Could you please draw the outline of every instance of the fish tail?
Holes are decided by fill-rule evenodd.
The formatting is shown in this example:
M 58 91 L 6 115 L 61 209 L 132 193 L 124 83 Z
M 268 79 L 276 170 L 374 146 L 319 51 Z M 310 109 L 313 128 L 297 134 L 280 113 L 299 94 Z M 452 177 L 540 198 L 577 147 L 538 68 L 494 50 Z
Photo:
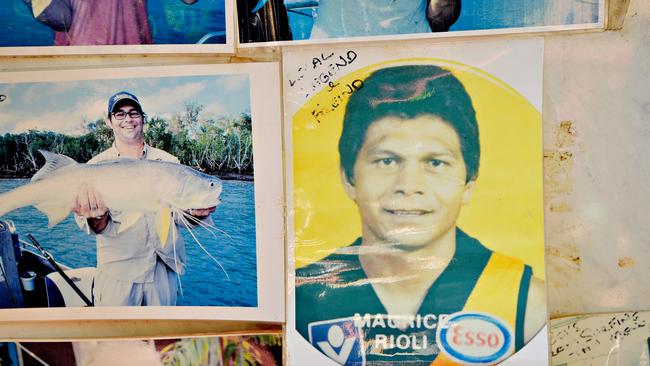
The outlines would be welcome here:
M 1 217 L 10 212 L 21 207 L 26 206 L 33 204 L 33 195 L 29 194 L 28 190 L 30 190 L 25 186 L 21 186 L 10 191 L 0 194 L 0 217 Z

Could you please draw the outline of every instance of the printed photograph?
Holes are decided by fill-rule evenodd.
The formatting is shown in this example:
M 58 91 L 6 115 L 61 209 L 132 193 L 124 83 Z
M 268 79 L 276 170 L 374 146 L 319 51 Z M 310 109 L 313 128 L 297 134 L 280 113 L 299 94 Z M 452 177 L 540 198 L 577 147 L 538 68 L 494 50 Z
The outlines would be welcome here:
M 466 57 L 484 61 L 481 69 L 451 57 L 461 46 L 443 52 L 402 50 L 371 48 L 347 48 L 332 48 L 323 53 L 333 60 L 339 55 L 354 62 L 321 87 L 309 92 L 302 84 L 314 81 L 313 74 L 304 73 L 303 61 L 314 59 L 308 51 L 286 52 L 289 91 L 287 112 L 291 116 L 293 228 L 295 282 L 289 292 L 295 297 L 289 348 L 310 347 L 310 351 L 293 353 L 296 364 L 310 356 L 344 365 L 377 365 L 399 362 L 434 365 L 467 364 L 498 364 L 520 350 L 537 335 L 546 322 L 542 189 L 541 100 L 532 100 L 489 72 L 506 52 L 527 52 L 538 57 L 538 61 L 519 68 L 520 83 L 541 91 L 541 41 L 509 46 L 494 43 L 477 50 L 470 43 L 462 50 Z M 325 62 L 323 69 L 335 73 Z M 510 65 L 503 63 L 500 73 Z
M 268 366 L 282 366 L 282 335 L 270 333 L 234 336 L 204 337 L 169 339 L 114 340 L 94 340 L 70 342 L 32 342 L 0 343 L 0 364 L 4 366 L 107 366 L 112 365 L 135 366 L 222 366 L 227 365 Z
M 318 43 L 344 38 L 365 39 L 422 38 L 432 34 L 477 31 L 493 33 L 571 29 L 582 29 L 603 27 L 603 0 L 526 0 L 506 1 L 482 0 L 364 0 L 360 1 L 338 0 L 237 0 L 240 43 L 303 41 Z
M 180 52 L 191 49 L 195 52 L 220 50 L 227 51 L 231 44 L 233 37 L 230 24 L 231 6 L 224 0 L 157 0 L 153 1 L 131 0 L 9 0 L 0 11 L 0 53 L 34 52 L 28 48 L 39 47 L 35 50 L 44 53 L 103 53 L 128 52 L 133 49 L 160 52 L 165 48 L 157 47 L 142 48 L 116 47 L 108 48 L 95 46 L 123 46 L 168 45 L 182 46 L 166 52 Z M 204 47 L 187 47 L 190 45 L 200 45 Z M 94 46 L 92 47 L 68 47 L 70 46 Z M 62 48 L 49 46 L 68 46 Z
M 257 307 L 259 303 L 253 137 L 254 123 L 251 113 L 251 84 L 249 73 L 184 76 L 134 77 L 117 79 L 0 83 L 0 232 L 3 284 L 0 288 L 1 308 L 139 306 L 194 306 Z

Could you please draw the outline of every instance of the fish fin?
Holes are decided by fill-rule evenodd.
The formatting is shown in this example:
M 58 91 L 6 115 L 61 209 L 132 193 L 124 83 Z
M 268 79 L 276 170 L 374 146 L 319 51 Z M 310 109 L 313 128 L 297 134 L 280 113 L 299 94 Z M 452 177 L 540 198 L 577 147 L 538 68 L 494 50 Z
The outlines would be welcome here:
M 67 217 L 71 212 L 70 208 L 69 208 L 43 203 L 35 206 L 38 210 L 45 214 L 48 218 L 48 227 L 50 228 L 56 225 Z
M 143 213 L 141 212 L 134 211 L 136 212 L 125 212 L 121 214 L 119 223 L 120 223 L 118 230 L 118 234 L 119 234 L 125 231 L 132 226 L 143 217 Z
M 63 167 L 75 164 L 79 164 L 75 160 L 67 156 L 50 152 L 43 150 L 38 150 L 43 156 L 46 160 L 46 161 L 43 167 L 35 173 L 31 180 L 33 182 L 43 179 L 50 174 L 55 171 Z
M 170 224 L 171 218 L 171 211 L 169 207 L 165 206 L 164 205 L 158 213 L 156 220 L 156 230 L 160 239 L 162 248 L 164 248 L 166 244 L 169 233 Z

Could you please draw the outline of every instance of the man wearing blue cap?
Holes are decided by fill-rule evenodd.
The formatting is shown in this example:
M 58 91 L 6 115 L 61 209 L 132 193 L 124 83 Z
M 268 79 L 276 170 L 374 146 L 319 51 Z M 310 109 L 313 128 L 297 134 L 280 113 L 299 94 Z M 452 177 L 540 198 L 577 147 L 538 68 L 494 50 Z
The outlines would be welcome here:
M 73 210 L 77 215 L 76 219 L 78 224 L 87 234 L 96 235 L 97 245 L 97 268 L 93 288 L 93 301 L 96 306 L 156 306 L 175 305 L 177 299 L 178 277 L 184 273 L 185 259 L 185 250 L 181 235 L 176 237 L 175 244 L 164 245 L 169 238 L 159 239 L 156 229 L 156 218 L 154 213 L 143 213 L 135 223 L 128 223 L 128 228 L 120 232 L 120 226 L 125 224 L 133 216 L 126 212 L 110 211 L 104 204 L 99 193 L 91 186 L 83 186 L 78 194 Z M 145 114 L 137 97 L 131 93 L 122 90 L 109 98 L 106 124 L 113 130 L 114 142 L 110 148 L 97 155 L 88 162 L 90 164 L 122 158 L 152 159 L 180 163 L 176 157 L 166 152 L 147 145 L 144 140 L 144 127 Z M 189 213 L 199 219 L 207 218 L 214 208 L 193 210 Z M 170 234 L 177 230 L 169 230 Z M 172 220 L 170 226 L 175 224 Z

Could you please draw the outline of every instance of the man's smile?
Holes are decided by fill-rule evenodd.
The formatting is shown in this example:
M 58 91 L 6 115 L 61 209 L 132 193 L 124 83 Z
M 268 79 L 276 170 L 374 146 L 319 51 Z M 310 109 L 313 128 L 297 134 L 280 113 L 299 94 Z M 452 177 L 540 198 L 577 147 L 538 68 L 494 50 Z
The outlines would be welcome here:
M 384 211 L 392 215 L 401 216 L 422 216 L 431 214 L 435 211 L 431 210 L 423 209 L 400 209 L 384 208 Z

